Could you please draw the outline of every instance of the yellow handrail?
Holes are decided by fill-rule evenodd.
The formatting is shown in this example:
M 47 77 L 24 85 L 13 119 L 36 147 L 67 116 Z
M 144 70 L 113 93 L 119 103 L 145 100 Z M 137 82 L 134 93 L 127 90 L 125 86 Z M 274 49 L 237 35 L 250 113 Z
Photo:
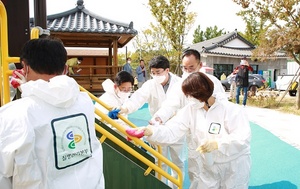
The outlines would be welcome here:
M 1 32 L 0 36 L 1 52 L 1 58 L 0 83 L 1 83 L 0 94 L 1 100 L 0 105 L 3 105 L 9 102 L 10 100 L 9 80 L 9 77 L 8 77 L 11 73 L 8 68 L 8 64 L 12 62 L 19 62 L 19 57 L 9 57 L 8 50 L 8 38 L 7 19 L 7 15 L 5 7 L 2 1 L 0 1 L 0 21 L 1 25 L 0 32 Z
M 117 144 L 130 153 L 142 161 L 147 165 L 148 165 L 150 169 L 153 169 L 158 172 L 158 174 L 162 175 L 169 180 L 175 184 L 181 189 L 182 187 L 183 182 L 183 178 L 181 170 L 173 163 L 170 161 L 165 157 L 159 152 L 150 147 L 141 140 L 135 137 L 132 137 L 127 134 L 124 127 L 123 127 L 119 124 L 113 120 L 101 111 L 96 108 L 95 113 L 109 124 L 116 128 L 117 129 L 122 133 L 130 138 L 137 144 L 145 149 L 153 155 L 159 160 L 157 161 L 163 162 L 177 172 L 178 176 L 178 178 L 177 179 L 173 177 L 169 174 L 163 170 L 161 168 L 161 163 L 157 165 L 154 164 L 141 155 L 114 136 L 104 129 L 98 125 L 96 123 L 96 130 L 104 135 L 111 140 L 116 144 Z M 105 108 L 109 110 L 112 108 L 110 107 L 81 86 L 80 85 L 80 90 L 86 92 L 87 92 L 91 99 L 98 103 Z M 127 124 L 132 127 L 136 127 L 135 125 L 123 116 L 119 114 L 118 117 Z M 145 172 L 149 172 L 149 169 L 148 171 Z M 147 173 L 144 174 L 147 175 Z
M 38 39 L 40 34 L 40 27 L 35 27 L 31 29 L 31 37 L 29 38 L 34 39 Z

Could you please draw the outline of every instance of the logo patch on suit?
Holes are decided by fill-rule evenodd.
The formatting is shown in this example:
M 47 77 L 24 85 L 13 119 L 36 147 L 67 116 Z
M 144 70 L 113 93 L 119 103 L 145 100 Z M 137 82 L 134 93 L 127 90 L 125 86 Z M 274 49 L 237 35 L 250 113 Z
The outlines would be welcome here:
M 63 169 L 73 165 L 75 165 L 91 157 L 92 153 L 90 140 L 90 136 L 87 119 L 84 114 L 77 114 L 52 120 L 51 124 L 53 133 L 54 145 L 55 165 L 57 169 Z

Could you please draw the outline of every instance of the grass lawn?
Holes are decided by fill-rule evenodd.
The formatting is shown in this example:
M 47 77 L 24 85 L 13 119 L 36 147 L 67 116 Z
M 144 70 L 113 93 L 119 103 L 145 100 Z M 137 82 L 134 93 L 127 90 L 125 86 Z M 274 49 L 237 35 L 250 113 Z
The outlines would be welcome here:
M 298 115 L 300 115 L 300 109 L 297 109 L 297 101 L 298 96 L 289 96 L 289 94 L 284 95 L 284 92 L 277 93 L 279 92 L 277 91 L 263 91 L 263 90 L 258 92 L 256 96 L 249 96 L 247 100 L 247 105 L 257 107 L 271 109 L 287 113 Z M 242 95 L 239 100 L 242 101 L 243 97 Z M 231 100 L 235 102 L 235 99 Z

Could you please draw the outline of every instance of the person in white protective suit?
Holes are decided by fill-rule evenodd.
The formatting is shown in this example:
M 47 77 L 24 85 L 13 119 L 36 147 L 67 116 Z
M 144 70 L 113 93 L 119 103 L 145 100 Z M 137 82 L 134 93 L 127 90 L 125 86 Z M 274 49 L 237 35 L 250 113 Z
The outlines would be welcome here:
M 106 79 L 102 84 L 103 89 L 105 92 L 99 98 L 100 100 L 112 108 L 115 107 L 120 107 L 128 98 L 133 90 L 134 80 L 133 76 L 129 73 L 125 71 L 121 71 L 116 74 L 114 81 L 114 82 L 110 79 Z M 97 103 L 94 106 L 105 114 L 106 114 L 110 111 Z M 115 121 L 126 128 L 127 127 L 128 127 L 126 123 L 119 119 Z M 117 132 L 122 135 L 124 135 L 120 132 Z M 127 114 L 123 116 L 127 117 Z M 99 119 L 97 115 L 95 116 Z
M 146 103 L 148 104 L 149 111 L 152 117 L 156 111 L 160 108 L 162 103 L 175 83 L 179 81 L 181 78 L 173 74 L 169 71 L 170 67 L 169 61 L 165 56 L 160 55 L 151 59 L 149 63 L 149 69 L 151 73 L 152 79 L 146 81 L 139 89 L 135 91 L 127 101 L 120 107 L 120 113 L 128 114 L 138 110 L 140 108 Z M 182 155 L 183 151 L 184 137 L 182 140 L 175 144 L 162 148 L 162 155 L 168 158 L 170 152 L 171 161 L 179 167 L 184 174 L 184 162 L 186 157 Z M 162 167 L 166 172 L 169 168 L 163 163 Z M 177 177 L 177 173 L 172 170 L 172 176 Z M 174 185 L 170 182 L 169 182 L 170 186 Z
M 195 167 L 200 170 L 197 178 L 198 188 L 205 189 L 234 189 L 248 189 L 250 174 L 251 161 L 250 154 L 250 148 L 251 132 L 249 122 L 245 111 L 242 107 L 228 101 L 220 100 L 212 96 L 214 83 L 204 73 L 198 72 L 192 74 L 183 82 L 182 87 L 183 92 L 189 98 L 189 103 L 183 108 L 170 120 L 164 125 L 155 126 L 151 125 L 139 128 L 138 133 L 143 132 L 146 139 L 151 142 L 162 145 L 168 145 L 175 142 L 188 133 L 191 134 L 191 138 L 193 142 L 188 144 L 190 148 L 194 149 L 200 156 L 201 161 L 198 161 L 199 165 Z
M 181 87 L 182 83 L 187 76 L 195 72 L 199 72 L 202 66 L 202 63 L 200 58 L 200 54 L 197 50 L 193 49 L 188 49 L 183 52 L 182 57 L 182 70 L 183 72 L 182 79 L 174 85 L 168 94 L 166 100 L 162 104 L 161 108 L 156 112 L 152 118 L 161 123 L 164 123 L 177 113 L 176 112 L 185 106 L 188 102 L 186 97 L 182 91 Z M 198 162 L 196 162 L 200 160 L 199 153 L 195 153 L 195 149 L 190 149 L 189 147 L 194 145 L 189 145 L 187 144 L 188 148 L 188 173 L 190 181 L 190 189 L 197 189 L 200 187 L 197 182 L 200 169 L 197 168 Z M 205 74 L 214 82 L 214 87 L 213 96 L 218 98 L 219 100 L 223 100 L 227 101 L 226 95 L 221 83 L 215 76 L 209 74 Z M 192 143 L 194 141 L 190 139 L 189 135 L 187 135 L 186 138 L 187 143 Z
M 66 67 L 67 53 L 63 45 L 59 40 L 45 38 L 33 39 L 25 43 L 20 57 L 23 68 L 24 75 L 18 73 L 18 78 L 16 78 L 21 85 L 19 86 L 22 91 L 22 98 L 11 102 L 5 105 L 0 108 L 0 189 L 31 189 L 35 188 L 44 189 L 57 189 L 70 188 L 74 189 L 91 188 L 104 189 L 103 160 L 102 148 L 100 143 L 95 134 L 94 121 L 95 117 L 93 103 L 86 92 L 80 92 L 77 82 L 74 79 L 62 74 L 66 72 Z

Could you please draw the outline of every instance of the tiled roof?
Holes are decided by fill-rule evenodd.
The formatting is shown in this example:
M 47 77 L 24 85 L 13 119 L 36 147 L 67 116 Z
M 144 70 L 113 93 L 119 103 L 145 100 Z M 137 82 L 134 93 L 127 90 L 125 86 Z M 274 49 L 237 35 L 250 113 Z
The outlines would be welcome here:
M 239 56 L 243 57 L 244 56 L 251 56 L 251 51 L 255 49 L 255 46 L 246 40 L 235 31 L 230 33 L 214 38 L 201 42 L 192 45 L 191 44 L 189 48 L 197 49 L 200 52 L 208 54 L 215 54 L 224 55 Z M 235 41 L 234 43 L 232 42 L 234 39 Z M 239 41 L 236 40 L 237 38 Z
M 84 7 L 83 1 L 78 1 L 76 7 L 70 10 L 60 13 L 48 16 L 47 17 L 47 28 L 52 32 L 67 32 L 71 33 L 76 32 L 95 33 L 114 34 L 128 34 L 137 35 L 137 31 L 133 27 L 133 22 L 130 22 L 130 24 L 126 24 L 111 20 L 97 15 L 91 12 Z M 34 20 L 32 17 L 30 20 L 30 25 L 34 27 Z
M 241 36 L 237 31 L 233 31 L 233 32 L 214 38 L 205 41 L 190 45 L 189 48 L 197 49 L 198 51 L 203 53 L 208 54 L 223 56 L 227 56 L 242 57 L 247 56 L 245 57 L 250 57 L 252 56 L 252 52 L 256 47 L 251 43 Z M 285 57 L 285 53 L 278 53 L 278 57 L 279 56 Z

